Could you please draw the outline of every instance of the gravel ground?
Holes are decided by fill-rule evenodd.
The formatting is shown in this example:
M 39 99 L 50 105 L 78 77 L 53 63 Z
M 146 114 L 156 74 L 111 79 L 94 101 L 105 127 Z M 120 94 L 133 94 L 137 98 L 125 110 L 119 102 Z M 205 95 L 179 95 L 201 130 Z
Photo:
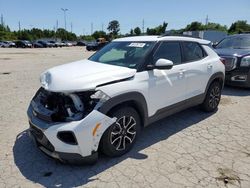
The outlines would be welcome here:
M 78 186 L 95 187 L 193 187 L 250 187 L 250 90 L 237 88 L 225 87 L 218 111 L 213 114 L 204 113 L 197 108 L 192 108 L 167 118 L 146 128 L 132 151 L 122 157 L 113 159 L 102 156 L 94 166 L 74 166 L 61 164 L 47 157 L 36 148 L 28 137 L 26 131 L 29 125 L 25 114 L 30 100 L 39 87 L 38 79 L 41 72 L 53 66 L 81 59 L 92 55 L 83 48 L 73 47 L 71 48 L 45 49 L 0 49 L 0 178 L 0 187 L 74 187 Z

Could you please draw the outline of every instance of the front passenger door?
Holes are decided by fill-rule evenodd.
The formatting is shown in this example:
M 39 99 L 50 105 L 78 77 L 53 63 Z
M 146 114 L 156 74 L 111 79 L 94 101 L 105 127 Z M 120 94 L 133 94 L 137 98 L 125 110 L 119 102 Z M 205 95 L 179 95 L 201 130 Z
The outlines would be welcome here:
M 160 58 L 171 60 L 175 65 L 169 70 L 161 70 L 155 69 L 149 72 L 149 95 L 151 104 L 150 105 L 153 112 L 155 113 L 156 111 L 185 100 L 186 98 L 186 87 L 185 70 L 187 65 L 182 63 L 181 47 L 179 42 L 171 41 L 161 42 L 161 43 L 153 55 L 153 64 Z

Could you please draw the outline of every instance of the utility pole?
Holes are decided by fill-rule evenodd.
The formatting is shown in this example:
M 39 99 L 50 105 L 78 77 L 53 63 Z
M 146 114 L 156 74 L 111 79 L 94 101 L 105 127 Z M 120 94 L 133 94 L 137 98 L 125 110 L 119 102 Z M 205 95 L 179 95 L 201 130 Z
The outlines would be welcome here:
M 1 14 L 1 24 L 4 28 L 4 21 L 3 14 Z
M 64 13 L 64 20 L 65 26 L 65 30 L 67 30 L 66 23 L 66 11 L 68 11 L 68 9 L 66 8 L 61 8 L 61 9 Z
M 205 20 L 206 24 L 207 25 L 208 25 L 209 19 L 207 14 L 206 21 Z
M 56 32 L 58 29 L 58 20 L 56 20 Z
M 91 36 L 93 33 L 93 23 L 91 21 Z
M 144 34 L 144 28 L 145 22 L 144 24 L 144 20 L 143 18 L 142 25 L 142 34 Z
M 18 24 L 19 28 L 19 33 L 21 30 L 21 24 L 19 20 Z
M 102 30 L 103 32 L 104 25 L 102 22 Z
M 73 31 L 73 25 L 71 21 L 71 34 Z

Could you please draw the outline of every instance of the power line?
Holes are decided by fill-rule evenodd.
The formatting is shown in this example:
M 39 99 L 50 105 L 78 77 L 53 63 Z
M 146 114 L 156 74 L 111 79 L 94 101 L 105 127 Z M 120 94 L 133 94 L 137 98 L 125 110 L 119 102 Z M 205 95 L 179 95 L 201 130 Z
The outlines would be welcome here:
M 1 25 L 4 26 L 4 21 L 3 14 L 1 14 Z
M 91 21 L 91 36 L 93 33 L 93 23 Z
M 61 8 L 61 9 L 64 13 L 64 18 L 65 26 L 65 30 L 67 30 L 66 23 L 66 11 L 68 11 L 68 9 L 66 8 Z
M 209 21 L 208 14 L 206 17 L 206 22 L 205 20 L 207 26 Z
M 18 23 L 19 31 L 21 31 L 21 25 L 20 20 Z

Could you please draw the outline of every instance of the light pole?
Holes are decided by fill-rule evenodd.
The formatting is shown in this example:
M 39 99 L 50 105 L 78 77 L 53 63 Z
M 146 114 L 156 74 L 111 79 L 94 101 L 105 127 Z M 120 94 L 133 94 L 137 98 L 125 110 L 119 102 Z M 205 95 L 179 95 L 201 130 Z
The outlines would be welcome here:
M 61 8 L 61 9 L 64 13 L 64 18 L 65 26 L 65 30 L 67 30 L 66 25 L 66 11 L 67 11 L 69 10 L 65 8 Z

